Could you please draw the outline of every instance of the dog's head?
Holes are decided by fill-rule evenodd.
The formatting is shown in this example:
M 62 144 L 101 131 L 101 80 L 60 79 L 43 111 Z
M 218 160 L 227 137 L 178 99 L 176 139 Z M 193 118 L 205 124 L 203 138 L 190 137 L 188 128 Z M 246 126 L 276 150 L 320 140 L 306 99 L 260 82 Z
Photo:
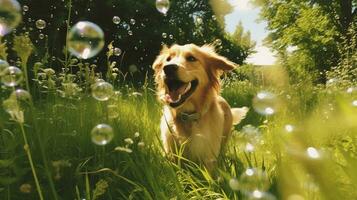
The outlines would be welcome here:
M 222 72 L 231 70 L 235 68 L 236 64 L 221 56 L 216 53 L 213 46 L 207 45 L 200 47 L 193 44 L 181 45 L 174 45 L 169 48 L 164 46 L 159 55 L 156 59 L 153 65 L 153 69 L 155 70 L 155 81 L 157 84 L 158 96 L 160 100 L 174 108 L 178 107 L 193 99 L 201 97 L 205 93 L 212 91 L 219 92 L 220 85 L 219 84 L 219 79 Z

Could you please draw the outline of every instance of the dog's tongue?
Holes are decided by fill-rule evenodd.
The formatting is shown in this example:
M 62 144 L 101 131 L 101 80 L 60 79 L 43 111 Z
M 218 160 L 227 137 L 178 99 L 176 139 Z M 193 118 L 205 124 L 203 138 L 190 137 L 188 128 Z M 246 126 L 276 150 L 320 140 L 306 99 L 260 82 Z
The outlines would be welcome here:
M 180 97 L 180 92 L 179 94 L 178 90 L 174 90 L 176 91 L 171 91 L 168 93 L 166 99 L 167 97 L 167 99 L 170 103 L 178 101 Z
M 179 88 L 175 90 L 169 91 L 166 95 L 165 97 L 167 101 L 171 103 L 173 102 L 177 102 L 180 98 L 182 94 L 183 93 L 184 93 L 187 86 L 187 84 L 184 85 Z

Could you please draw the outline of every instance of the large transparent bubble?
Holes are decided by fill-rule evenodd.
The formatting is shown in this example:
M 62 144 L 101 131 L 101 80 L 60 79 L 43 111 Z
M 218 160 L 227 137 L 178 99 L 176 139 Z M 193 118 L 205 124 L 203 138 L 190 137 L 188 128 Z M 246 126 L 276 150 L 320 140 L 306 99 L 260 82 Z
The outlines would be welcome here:
M 93 128 L 91 132 L 91 136 L 92 142 L 98 145 L 102 145 L 102 146 L 107 144 L 112 140 L 114 136 L 112 127 L 106 124 L 98 124 Z
M 79 58 L 86 59 L 90 58 L 96 55 L 101 51 L 104 46 L 104 34 L 101 28 L 97 25 L 91 22 L 85 21 L 81 21 L 79 22 L 73 26 L 69 32 L 67 40 L 68 40 L 68 50 L 74 55 Z
M 105 101 L 109 100 L 109 99 L 113 94 L 113 86 L 111 84 L 104 81 L 97 81 L 96 83 L 91 86 L 92 94 L 93 97 L 99 101 Z
M 23 79 L 23 75 L 22 71 L 18 68 L 13 66 L 9 66 L 11 67 L 8 67 L 2 72 L 1 81 L 4 85 L 11 87 L 18 86 L 16 85 L 20 84 Z
M 156 0 L 156 7 L 159 12 L 165 15 L 166 15 L 170 7 L 170 3 L 169 0 Z
M 21 21 L 22 18 L 21 13 L 21 7 L 19 3 L 15 0 L 0 0 L 0 36 L 3 36 L 9 33 L 15 28 L 16 28 Z

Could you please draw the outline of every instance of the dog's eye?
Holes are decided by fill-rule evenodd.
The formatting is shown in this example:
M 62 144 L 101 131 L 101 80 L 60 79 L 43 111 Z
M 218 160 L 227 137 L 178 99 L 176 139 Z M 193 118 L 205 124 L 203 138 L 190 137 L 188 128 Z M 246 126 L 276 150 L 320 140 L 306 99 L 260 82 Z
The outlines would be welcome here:
M 169 58 L 168 56 L 166 60 L 168 63 L 171 59 L 170 55 Z
M 198 60 L 193 56 L 189 56 L 185 58 L 187 59 L 186 60 L 190 62 L 194 62 Z

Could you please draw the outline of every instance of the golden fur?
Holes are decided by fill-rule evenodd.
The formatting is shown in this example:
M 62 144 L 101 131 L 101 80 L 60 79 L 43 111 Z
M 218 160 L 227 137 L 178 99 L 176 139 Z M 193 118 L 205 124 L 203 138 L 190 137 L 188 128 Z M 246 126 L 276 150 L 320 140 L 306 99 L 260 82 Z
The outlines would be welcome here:
M 225 71 L 233 70 L 237 65 L 224 57 L 217 54 L 212 46 L 206 45 L 200 47 L 193 44 L 189 44 L 182 46 L 178 45 L 174 45 L 169 48 L 165 45 L 152 66 L 155 71 L 155 81 L 157 85 L 157 91 L 158 99 L 164 103 L 163 114 L 161 121 L 161 136 L 166 153 L 170 154 L 175 153 L 175 149 L 179 149 L 185 142 L 183 155 L 187 158 L 194 161 L 202 163 L 211 171 L 222 147 L 226 142 L 230 135 L 232 125 L 237 123 L 244 118 L 248 108 L 243 108 L 232 110 L 226 101 L 220 95 L 220 75 Z M 186 83 L 196 79 L 198 80 L 198 85 L 192 94 L 180 105 L 176 107 L 170 106 L 165 98 L 168 92 L 168 87 L 165 83 L 165 73 L 163 69 L 167 64 L 174 64 L 178 66 L 177 73 L 178 79 Z M 193 121 L 182 121 L 177 116 L 182 112 L 187 113 L 199 113 L 200 119 Z

